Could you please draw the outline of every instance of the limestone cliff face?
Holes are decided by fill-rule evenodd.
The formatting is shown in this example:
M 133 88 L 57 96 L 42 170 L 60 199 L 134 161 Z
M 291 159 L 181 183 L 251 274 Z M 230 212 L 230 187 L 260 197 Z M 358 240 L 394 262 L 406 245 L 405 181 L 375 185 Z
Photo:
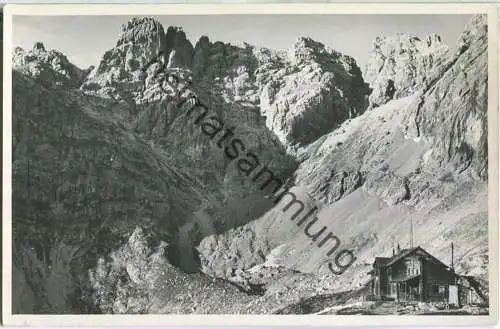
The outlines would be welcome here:
M 207 36 L 202 36 L 196 44 L 194 52 L 193 67 L 193 73 L 197 78 L 202 79 L 214 80 L 220 82 L 233 82 L 239 71 L 244 70 L 251 75 L 257 68 L 258 62 L 253 54 L 254 50 L 253 46 L 246 44 L 241 47 L 218 41 L 212 43 Z
M 308 38 L 301 38 L 287 51 L 275 51 L 263 48 L 256 48 L 246 44 L 241 47 L 226 45 L 220 42 L 212 43 L 206 37 L 200 39 L 195 48 L 195 57 L 193 65 L 195 75 L 215 80 L 226 100 L 233 102 L 245 102 L 259 105 L 261 114 L 266 118 L 266 125 L 278 138 L 288 148 L 307 144 L 334 128 L 348 118 L 354 117 L 362 113 L 366 107 L 365 97 L 368 93 L 368 89 L 363 80 L 358 66 L 352 58 L 329 49 L 322 44 Z
M 465 177 L 471 174 L 471 179 L 481 181 L 487 178 L 487 145 L 486 141 L 487 129 L 487 47 L 485 19 L 480 16 L 475 16 L 460 38 L 458 52 L 447 60 L 447 64 L 441 68 L 442 73 L 421 86 L 411 95 L 391 101 L 384 106 L 376 113 L 364 116 L 374 118 L 377 123 L 374 128 L 362 133 L 360 125 L 367 120 L 362 117 L 345 122 L 340 128 L 318 140 L 308 148 L 302 156 L 304 160 L 303 165 L 309 164 L 319 169 L 322 163 L 329 164 L 332 168 L 325 168 L 325 174 L 320 177 L 317 184 L 331 180 L 346 183 L 344 189 L 338 186 L 333 190 L 340 191 L 330 198 L 336 199 L 341 191 L 352 190 L 353 185 L 359 187 L 365 176 L 362 172 L 371 173 L 377 167 L 386 172 L 390 167 L 385 164 L 388 158 L 404 159 L 415 164 L 410 167 L 419 172 L 431 173 L 437 177 Z M 410 147 L 410 143 L 419 148 L 420 157 L 397 156 L 399 146 Z M 304 170 L 307 176 L 315 177 L 318 171 Z M 349 154 L 339 155 L 349 148 L 360 151 Z M 402 178 L 412 172 L 405 170 L 396 175 Z M 354 130 L 364 135 L 350 135 Z M 335 163 L 341 163 L 340 168 L 336 168 Z M 372 181 L 381 180 L 380 175 Z M 389 156 L 392 152 L 397 155 Z
M 433 82 L 420 94 L 419 98 L 415 103 L 409 119 L 408 132 L 409 136 L 416 138 L 423 138 L 434 146 L 427 157 L 426 166 L 435 170 L 439 170 L 444 176 L 450 173 L 457 174 L 468 171 L 476 178 L 486 179 L 488 174 L 487 169 L 488 160 L 487 151 L 487 127 L 488 97 L 487 32 L 486 17 L 478 15 L 471 20 L 459 40 L 456 53 L 439 80 Z
M 435 78 L 442 73 L 443 68 L 450 58 L 448 47 L 441 42 L 441 37 L 435 34 L 429 35 L 422 40 L 418 37 L 405 34 L 399 34 L 389 37 L 379 37 L 374 41 L 370 60 L 366 68 L 365 77 L 366 81 L 372 89 L 369 99 L 371 108 L 382 105 L 393 99 L 404 97 L 412 94 L 423 88 Z
M 91 73 L 81 87 L 82 91 L 118 100 L 122 100 L 130 102 L 130 98 L 136 97 L 143 86 L 147 78 L 157 73 L 158 68 L 163 64 L 169 67 L 190 67 L 193 54 L 193 48 L 182 29 L 175 27 L 169 27 L 165 33 L 163 26 L 157 21 L 148 17 L 132 19 L 121 27 L 121 32 L 115 47 L 105 52 L 98 65 Z
M 261 112 L 267 117 L 266 124 L 278 137 L 286 145 L 306 145 L 312 142 L 322 135 L 332 130 L 347 119 L 355 117 L 363 113 L 366 107 L 365 100 L 368 90 L 363 81 L 360 70 L 353 58 L 336 52 L 309 38 L 301 38 L 292 47 L 282 68 L 275 70 L 267 70 L 271 80 L 265 82 L 261 96 Z

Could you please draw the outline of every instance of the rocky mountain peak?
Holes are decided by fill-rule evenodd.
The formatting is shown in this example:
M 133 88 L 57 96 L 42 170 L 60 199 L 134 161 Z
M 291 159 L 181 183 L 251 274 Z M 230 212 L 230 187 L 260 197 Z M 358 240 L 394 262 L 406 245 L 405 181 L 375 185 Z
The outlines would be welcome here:
M 436 34 L 431 34 L 422 39 L 417 36 L 401 33 L 392 36 L 384 37 L 377 37 L 373 44 L 370 58 L 365 71 L 365 79 L 370 85 L 372 92 L 369 98 L 371 108 L 382 105 L 393 99 L 405 97 L 417 91 L 440 74 L 444 66 L 450 59 L 448 47 L 441 42 L 441 37 Z
M 118 39 L 116 47 L 118 47 L 123 44 L 132 43 L 142 43 L 161 42 L 164 36 L 164 30 L 162 24 L 156 20 L 152 18 L 148 17 L 134 17 L 126 23 L 121 25 L 121 32 Z
M 170 26 L 167 30 L 166 37 L 166 54 L 168 54 L 168 67 L 190 67 L 192 63 L 192 59 L 194 54 L 194 49 L 192 44 L 187 38 L 185 33 L 181 27 Z
M 309 37 L 301 37 L 297 38 L 292 47 L 295 50 L 299 51 L 306 48 L 315 49 L 320 49 L 325 47 L 323 43 L 316 41 Z
M 362 78 L 360 69 L 353 58 L 335 51 L 321 43 L 310 38 L 302 37 L 295 42 L 288 52 L 286 60 L 282 61 L 275 59 L 271 56 L 263 56 L 276 63 L 274 70 L 268 68 L 269 81 L 263 86 L 263 91 L 260 98 L 261 111 L 267 119 L 266 124 L 278 137 L 284 145 L 296 147 L 307 144 L 335 128 L 339 124 L 348 119 L 363 113 L 366 107 L 365 100 L 368 90 Z
M 47 85 L 56 86 L 64 86 L 72 88 L 77 87 L 81 84 L 87 72 L 72 64 L 64 54 L 56 50 L 47 50 L 42 42 L 36 42 L 31 50 L 26 50 L 20 47 L 16 47 L 13 53 L 13 68 L 27 75 L 39 80 Z
M 441 44 L 442 40 L 441 36 L 438 35 L 434 33 L 430 34 L 426 37 L 426 42 L 429 47 L 433 45 L 440 44 Z
M 33 51 L 36 52 L 45 52 L 45 47 L 43 43 L 41 42 L 36 42 L 33 47 Z
M 96 69 L 92 72 L 81 88 L 86 92 L 97 93 L 113 98 L 122 98 L 124 93 L 133 94 L 150 78 L 156 74 L 161 65 L 167 64 L 167 67 L 186 68 L 191 69 L 194 52 L 194 48 L 186 36 L 185 32 L 179 27 L 170 26 L 166 33 L 161 23 L 150 17 L 135 17 L 121 26 L 121 32 L 115 47 L 105 53 Z
M 143 83 L 146 76 L 142 69 L 156 60 L 166 62 L 167 57 L 166 50 L 167 47 L 164 29 L 160 22 L 150 17 L 134 17 L 126 23 L 122 25 L 118 40 L 115 47 L 105 52 L 96 68 L 91 72 L 81 88 L 84 91 L 90 93 L 97 93 L 102 96 L 114 98 L 121 97 L 117 94 L 129 93 L 131 90 L 135 90 Z M 160 53 L 164 55 L 158 59 Z
M 481 41 L 486 42 L 488 29 L 486 15 L 474 15 L 471 19 L 466 26 L 464 31 L 459 38 L 457 45 L 457 53 L 460 54 L 464 52 L 469 48 L 472 43 Z
M 201 47 L 205 47 L 210 44 L 210 40 L 208 36 L 204 35 L 202 36 L 201 36 L 199 40 L 198 40 L 196 44 L 195 49 L 197 49 Z
M 331 49 L 327 48 L 323 43 L 316 41 L 308 37 L 299 37 L 296 41 L 292 46 L 289 53 L 290 60 L 294 63 L 299 65 L 309 63 L 317 58 L 322 55 L 329 53 L 333 53 Z

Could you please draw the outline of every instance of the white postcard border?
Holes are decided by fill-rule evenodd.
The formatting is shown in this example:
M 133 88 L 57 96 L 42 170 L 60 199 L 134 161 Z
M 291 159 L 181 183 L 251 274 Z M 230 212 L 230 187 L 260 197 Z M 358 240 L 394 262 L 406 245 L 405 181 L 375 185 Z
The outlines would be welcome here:
M 370 3 L 356 4 L 293 4 L 289 3 L 269 4 L 224 4 L 68 4 L 20 5 L 8 4 L 4 6 L 3 109 L 3 193 L 2 236 L 3 264 L 2 277 L 3 323 L 7 325 L 82 326 L 101 326 L 194 325 L 216 326 L 239 325 L 253 325 L 324 326 L 381 325 L 385 326 L 418 325 L 450 326 L 475 325 L 493 325 L 497 323 L 499 307 L 498 298 L 499 287 L 498 283 L 499 195 L 498 191 L 499 175 L 499 153 L 498 96 L 500 91 L 498 82 L 499 62 L 498 50 L 500 43 L 498 38 L 499 30 L 498 7 L 494 4 L 461 3 L 431 4 L 427 3 L 409 4 Z M 437 316 L 416 316 L 398 315 L 394 316 L 370 315 L 175 315 L 13 315 L 11 307 L 12 284 L 11 269 L 12 260 L 11 249 L 11 198 L 12 82 L 12 15 L 171 15 L 260 14 L 452 14 L 471 14 L 473 13 L 488 13 L 488 155 L 489 167 L 488 183 L 489 209 L 489 277 L 490 311 L 488 316 Z

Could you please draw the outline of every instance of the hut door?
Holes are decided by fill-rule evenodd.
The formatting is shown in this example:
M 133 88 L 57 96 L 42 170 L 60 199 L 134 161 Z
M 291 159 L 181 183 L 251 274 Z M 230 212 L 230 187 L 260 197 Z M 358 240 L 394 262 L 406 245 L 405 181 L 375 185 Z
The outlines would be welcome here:
M 393 297 L 397 297 L 397 283 L 393 282 L 391 282 L 390 285 L 390 296 Z
M 458 286 L 454 285 L 450 285 L 449 288 L 449 304 L 452 305 L 458 306 L 459 305 L 458 296 Z

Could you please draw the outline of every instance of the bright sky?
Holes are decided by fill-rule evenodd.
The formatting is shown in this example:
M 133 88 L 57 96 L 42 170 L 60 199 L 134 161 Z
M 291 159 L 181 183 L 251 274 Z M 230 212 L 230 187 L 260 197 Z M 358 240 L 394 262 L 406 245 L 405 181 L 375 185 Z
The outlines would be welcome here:
M 423 37 L 431 33 L 439 34 L 445 43 L 453 48 L 471 15 L 439 15 L 434 15 L 225 15 L 155 16 L 163 25 L 165 30 L 171 25 L 182 27 L 194 45 L 201 35 L 207 35 L 211 41 L 219 41 L 235 43 L 246 42 L 253 45 L 276 49 L 289 48 L 299 36 L 310 37 L 325 44 L 338 51 L 354 57 L 362 68 L 366 64 L 373 40 L 378 36 L 386 36 L 401 32 Z M 104 52 L 115 45 L 120 31 L 120 25 L 128 21 L 130 16 L 15 16 L 13 20 L 13 37 L 14 45 L 30 49 L 36 41 L 42 41 L 47 49 L 56 49 L 62 52 L 75 64 L 83 68 L 97 64 Z

